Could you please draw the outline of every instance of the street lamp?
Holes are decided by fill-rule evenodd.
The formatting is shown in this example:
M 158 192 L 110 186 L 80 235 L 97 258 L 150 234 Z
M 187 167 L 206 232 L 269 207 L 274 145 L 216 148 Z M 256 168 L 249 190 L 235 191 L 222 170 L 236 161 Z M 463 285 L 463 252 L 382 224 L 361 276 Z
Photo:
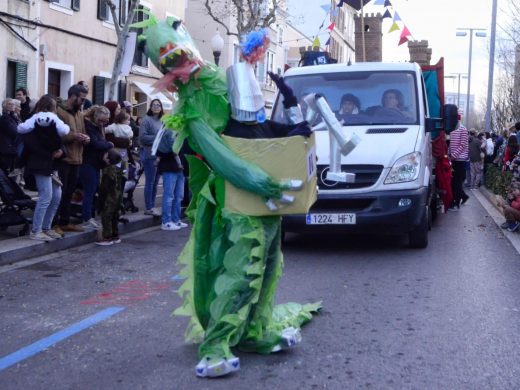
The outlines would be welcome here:
M 213 53 L 215 63 L 218 67 L 219 63 L 219 59 L 224 46 L 224 41 L 220 34 L 219 30 L 217 29 L 215 34 L 211 39 L 211 45 Z
M 470 106 L 470 97 L 471 75 L 472 48 L 473 31 L 476 31 L 475 35 L 478 37 L 486 37 L 485 29 L 481 28 L 457 28 L 456 36 L 466 36 L 469 30 L 469 38 L 470 36 L 469 46 L 468 75 L 467 98 L 466 105 L 465 120 L 466 126 L 470 126 L 469 122 L 470 112 L 469 110 Z
M 495 45 L 496 26 L 497 8 L 497 0 L 493 0 L 492 7 L 492 17 L 490 39 L 490 55 L 489 59 L 488 82 L 487 101 L 486 105 L 485 126 L 485 131 L 492 131 L 491 126 L 491 113 L 492 99 L 493 81 L 494 67 Z
M 460 83 L 461 77 L 467 79 L 467 75 L 464 73 L 455 73 L 445 76 L 445 78 L 458 79 L 457 98 L 457 106 L 459 110 L 460 108 Z

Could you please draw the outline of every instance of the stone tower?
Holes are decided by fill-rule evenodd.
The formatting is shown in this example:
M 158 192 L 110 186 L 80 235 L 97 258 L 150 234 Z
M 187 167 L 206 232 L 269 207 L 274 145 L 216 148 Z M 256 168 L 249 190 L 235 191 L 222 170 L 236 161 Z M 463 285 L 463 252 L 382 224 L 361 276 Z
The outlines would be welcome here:
M 428 47 L 428 40 L 422 40 L 420 41 L 408 41 L 408 46 L 410 57 L 410 62 L 415 62 L 421 66 L 426 65 L 430 65 L 431 57 L 432 53 L 432 49 Z
M 376 14 L 372 13 L 370 14 L 364 15 L 364 24 L 362 27 L 362 22 L 360 14 L 355 16 L 355 56 L 356 62 L 364 62 L 363 57 L 363 45 L 362 30 L 364 30 L 365 44 L 365 56 L 366 54 L 365 62 L 382 62 L 382 15 L 379 13 Z

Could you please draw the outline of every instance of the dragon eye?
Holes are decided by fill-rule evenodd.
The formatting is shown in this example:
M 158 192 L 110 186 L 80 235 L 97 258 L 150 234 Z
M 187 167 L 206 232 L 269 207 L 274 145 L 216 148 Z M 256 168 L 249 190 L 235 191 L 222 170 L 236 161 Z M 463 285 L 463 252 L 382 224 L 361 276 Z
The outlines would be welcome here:
M 172 24 L 173 29 L 176 30 L 177 30 L 177 29 L 181 23 L 181 21 L 179 20 L 175 21 Z

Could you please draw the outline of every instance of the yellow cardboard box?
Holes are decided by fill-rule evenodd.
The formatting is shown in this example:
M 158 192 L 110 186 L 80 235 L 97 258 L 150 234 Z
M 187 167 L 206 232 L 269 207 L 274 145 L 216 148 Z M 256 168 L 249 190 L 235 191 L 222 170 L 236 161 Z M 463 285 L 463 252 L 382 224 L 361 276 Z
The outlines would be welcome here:
M 299 191 L 286 191 L 286 193 L 296 196 L 293 204 L 279 204 L 279 209 L 273 212 L 268 209 L 260 196 L 237 188 L 230 183 L 226 181 L 225 186 L 225 208 L 229 211 L 246 215 L 259 216 L 285 215 L 292 214 L 306 214 L 317 198 L 316 157 L 315 137 L 314 133 L 308 138 L 301 136 L 267 139 L 247 139 L 223 136 L 224 140 L 235 153 L 242 158 L 257 165 L 263 169 L 275 179 L 281 180 L 286 179 L 299 179 L 303 181 L 303 188 Z

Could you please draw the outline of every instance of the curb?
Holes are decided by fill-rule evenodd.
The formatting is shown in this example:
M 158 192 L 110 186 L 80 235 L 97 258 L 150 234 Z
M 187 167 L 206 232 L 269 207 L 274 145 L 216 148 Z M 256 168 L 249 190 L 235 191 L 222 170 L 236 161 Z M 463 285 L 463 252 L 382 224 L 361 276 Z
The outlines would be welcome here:
M 482 196 L 478 197 L 478 200 L 486 210 L 497 225 L 499 229 L 520 255 L 520 235 L 516 232 L 510 232 L 504 229 L 500 229 L 499 225 L 505 221 L 505 220 L 503 215 L 496 203 L 496 198 L 494 194 L 486 188 L 480 187 L 478 194 Z
M 87 230 L 87 231 L 75 233 L 67 233 L 63 239 L 46 242 L 40 242 L 31 240 L 26 236 L 5 240 L 2 241 L 0 251 L 0 266 L 7 265 L 34 257 L 41 256 L 90 243 L 95 242 L 98 238 L 97 230 Z M 126 214 L 122 216 L 128 219 L 130 223 L 118 225 L 120 234 L 127 234 L 136 231 L 160 225 L 161 220 L 160 217 L 152 217 L 141 214 Z

